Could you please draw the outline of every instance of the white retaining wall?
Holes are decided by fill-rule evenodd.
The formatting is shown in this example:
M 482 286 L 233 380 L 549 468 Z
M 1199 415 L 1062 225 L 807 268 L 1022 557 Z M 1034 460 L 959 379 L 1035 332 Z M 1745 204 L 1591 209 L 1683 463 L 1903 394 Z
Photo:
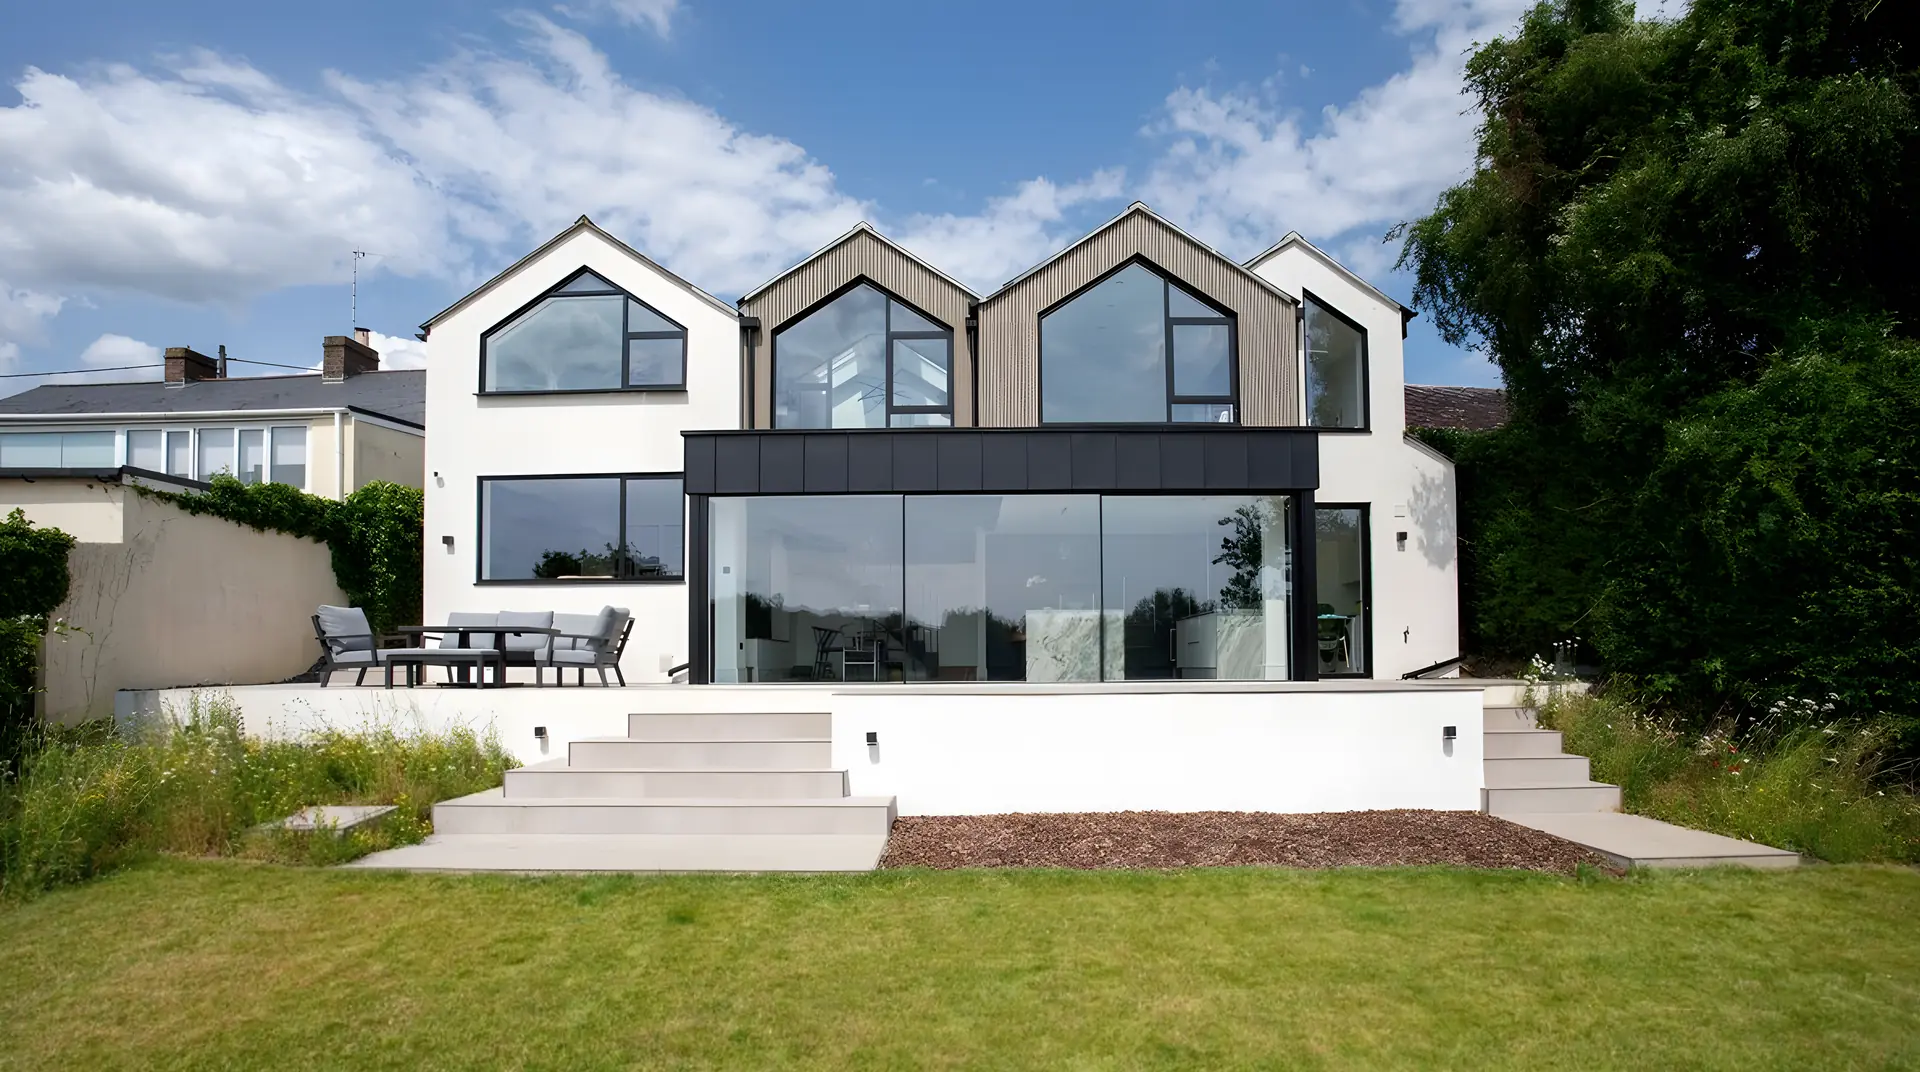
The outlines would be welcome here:
M 830 711 L 833 716 L 833 767 L 847 770 L 854 795 L 897 795 L 900 814 L 988 814 L 1021 811 L 1228 810 L 1303 812 L 1396 808 L 1475 810 L 1481 787 L 1482 692 L 1470 687 L 1349 682 L 1255 684 L 1183 682 L 1175 685 L 1095 686 L 694 686 L 481 690 L 260 686 L 226 690 L 241 707 L 250 733 L 273 736 L 373 724 L 438 729 L 459 725 L 493 731 L 523 763 L 562 757 L 571 739 L 624 736 L 629 712 L 760 711 Z M 189 702 L 191 690 L 120 693 L 118 715 L 131 720 Z M 1451 747 L 1442 739 L 1445 726 L 1457 729 Z M 544 744 L 532 734 L 536 725 L 548 728 Z

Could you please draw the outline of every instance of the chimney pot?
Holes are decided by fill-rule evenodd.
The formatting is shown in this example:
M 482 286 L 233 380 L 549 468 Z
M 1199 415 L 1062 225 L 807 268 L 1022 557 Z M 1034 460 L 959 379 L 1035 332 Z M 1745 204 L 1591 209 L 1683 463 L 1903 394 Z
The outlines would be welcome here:
M 369 329 L 357 327 L 353 329 L 354 337 L 361 345 L 371 347 L 371 333 Z
M 184 387 L 187 383 L 218 378 L 220 371 L 215 360 L 188 347 L 168 347 L 164 352 L 164 382 L 169 387 Z
M 379 352 L 352 336 L 328 336 L 323 339 L 322 381 L 329 383 L 343 382 L 346 378 L 365 372 L 377 371 L 379 367 Z M 356 329 L 357 334 L 364 329 Z

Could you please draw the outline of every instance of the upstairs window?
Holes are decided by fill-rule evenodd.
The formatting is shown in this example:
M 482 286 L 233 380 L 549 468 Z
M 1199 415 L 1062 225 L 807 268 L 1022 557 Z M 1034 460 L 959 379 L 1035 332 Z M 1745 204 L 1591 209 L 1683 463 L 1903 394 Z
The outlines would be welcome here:
M 1236 334 L 1234 318 L 1137 261 L 1106 277 L 1041 317 L 1041 411 L 1042 423 L 1231 423 L 1235 421 Z
M 1362 429 L 1368 427 L 1367 396 L 1367 353 L 1365 329 L 1306 292 L 1304 306 L 1306 345 L 1308 424 L 1315 427 Z
M 685 387 L 687 329 L 593 273 L 584 269 L 482 337 L 482 393 L 533 393 L 632 390 L 679 390 Z
M 946 427 L 952 424 L 952 331 L 871 284 L 861 282 L 773 335 L 776 428 Z

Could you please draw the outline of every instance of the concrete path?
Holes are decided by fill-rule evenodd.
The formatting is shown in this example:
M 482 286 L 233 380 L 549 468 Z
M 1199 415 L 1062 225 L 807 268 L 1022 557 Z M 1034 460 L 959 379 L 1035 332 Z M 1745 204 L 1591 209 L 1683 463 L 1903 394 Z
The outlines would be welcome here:
M 867 871 L 875 869 L 888 840 L 885 834 L 478 834 L 458 835 L 434 834 L 419 844 L 378 852 L 343 865 L 350 868 L 472 872 L 820 872 Z
M 1794 852 L 1682 827 L 1643 816 L 1614 812 L 1569 812 L 1544 814 L 1502 814 L 1500 818 L 1574 842 L 1609 857 L 1619 867 L 1699 867 L 1717 865 L 1734 865 L 1758 868 L 1789 868 L 1799 866 L 1800 856 Z

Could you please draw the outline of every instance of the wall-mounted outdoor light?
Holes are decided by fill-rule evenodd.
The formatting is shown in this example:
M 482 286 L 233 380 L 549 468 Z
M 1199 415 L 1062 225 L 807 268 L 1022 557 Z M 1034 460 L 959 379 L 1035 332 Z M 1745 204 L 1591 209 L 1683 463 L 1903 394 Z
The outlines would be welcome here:
M 1443 754 L 1449 757 L 1453 756 L 1457 737 L 1457 726 L 1443 726 L 1442 736 Z
M 870 763 L 878 763 L 880 759 L 878 739 L 878 734 L 874 731 L 868 731 L 864 734 Z
M 546 726 L 534 726 L 534 736 L 541 741 L 545 741 L 548 737 L 548 731 Z M 1448 730 L 1451 731 L 1451 726 Z
M 455 538 L 451 535 L 443 535 L 442 540 L 443 545 L 448 553 L 452 553 L 455 545 Z
M 1396 534 L 1396 545 L 1398 551 L 1404 552 L 1407 547 L 1408 533 L 1404 531 L 1398 531 Z

